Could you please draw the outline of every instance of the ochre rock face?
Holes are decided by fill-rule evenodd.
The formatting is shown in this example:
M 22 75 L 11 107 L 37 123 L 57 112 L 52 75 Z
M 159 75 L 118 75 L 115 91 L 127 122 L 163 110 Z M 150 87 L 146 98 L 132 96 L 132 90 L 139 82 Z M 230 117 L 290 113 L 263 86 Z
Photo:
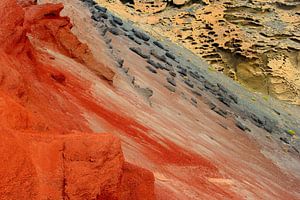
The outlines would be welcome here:
M 154 178 L 151 172 L 129 164 L 125 163 L 119 139 L 107 133 L 99 134 L 92 134 L 84 119 L 80 115 L 79 110 L 70 103 L 68 98 L 61 93 L 59 87 L 67 86 L 70 82 L 78 83 L 77 79 L 68 74 L 55 70 L 53 66 L 55 62 L 54 58 L 46 53 L 39 50 L 41 46 L 67 59 L 74 64 L 83 65 L 108 81 L 112 81 L 114 73 L 103 65 L 95 61 L 92 54 L 87 45 L 81 43 L 71 31 L 71 24 L 69 18 L 59 16 L 60 11 L 64 8 L 62 4 L 33 5 L 29 4 L 19 4 L 14 0 L 5 0 L 0 2 L 0 102 L 0 158 L 2 162 L 0 169 L 0 199 L 38 199 L 112 199 L 140 199 L 144 196 L 154 199 Z M 78 84 L 74 94 L 78 93 L 83 85 Z M 92 69 L 90 66 L 94 65 L 98 68 Z M 19 5 L 27 6 L 23 8 Z

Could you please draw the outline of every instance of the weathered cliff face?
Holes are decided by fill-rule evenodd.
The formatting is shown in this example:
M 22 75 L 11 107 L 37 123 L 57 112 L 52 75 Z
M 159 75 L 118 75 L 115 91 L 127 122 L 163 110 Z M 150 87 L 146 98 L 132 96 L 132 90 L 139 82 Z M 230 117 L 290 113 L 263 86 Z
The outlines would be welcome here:
M 245 1 L 241 0 L 229 1 L 224 0 L 220 1 L 166 1 L 162 0 L 154 1 L 149 0 L 145 1 L 141 0 L 131 2 L 127 0 L 124 7 L 121 1 L 111 1 L 99 0 L 97 1 L 117 11 L 122 15 L 147 27 L 148 31 L 156 34 L 160 34 L 170 39 L 183 45 L 210 63 L 214 69 L 222 72 L 253 91 L 257 91 L 277 98 L 284 101 L 294 104 L 300 104 L 300 83 L 299 79 L 300 73 L 299 69 L 300 49 L 299 39 L 300 33 L 299 27 L 300 15 L 300 7 L 299 2 L 279 0 L 267 1 L 260 0 L 252 1 Z
M 87 45 L 80 42 L 70 30 L 72 26 L 68 17 L 60 17 L 59 13 L 63 8 L 62 4 L 33 5 L 36 2 L 23 1 L 18 5 L 15 0 L 5 0 L 0 2 L 0 124 L 0 156 L 2 163 L 0 169 L 0 199 L 129 199 L 154 199 L 154 178 L 152 173 L 148 171 L 125 162 L 121 148 L 120 139 L 110 134 L 93 134 L 80 114 L 79 100 L 72 96 L 72 91 L 63 91 L 63 87 L 76 90 L 73 94 L 80 92 L 81 83 L 73 76 L 53 68 L 67 61 L 72 66 L 81 66 L 88 69 L 105 80 L 98 79 L 104 82 L 111 82 L 114 74 L 110 69 L 95 61 Z M 64 62 L 56 62 L 55 58 L 41 48 L 63 58 Z M 93 64 L 96 68 L 90 69 Z

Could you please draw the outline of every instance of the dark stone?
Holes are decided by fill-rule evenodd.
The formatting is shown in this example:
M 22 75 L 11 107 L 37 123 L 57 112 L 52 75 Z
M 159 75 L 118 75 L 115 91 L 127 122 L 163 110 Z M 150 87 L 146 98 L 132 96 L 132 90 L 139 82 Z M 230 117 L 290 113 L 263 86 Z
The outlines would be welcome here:
M 91 0 L 80 0 L 83 2 L 86 4 L 87 4 L 88 7 L 91 7 L 97 4 L 95 1 Z
M 174 78 L 172 77 L 167 77 L 167 79 L 168 83 L 169 83 L 174 86 L 176 86 L 176 83 Z
M 197 104 L 197 100 L 195 98 L 191 98 L 192 103 Z
M 166 50 L 164 46 L 159 42 L 157 41 L 153 41 L 153 44 L 160 48 L 164 50 Z
M 219 83 L 217 83 L 217 85 L 219 89 L 220 90 L 224 93 L 227 94 L 228 90 L 222 85 Z
M 170 85 L 165 85 L 166 88 L 170 91 L 174 93 L 175 91 L 175 87 L 174 87 Z
M 103 13 L 106 13 L 107 12 L 107 8 L 99 6 L 100 5 L 95 5 L 94 7 L 99 11 Z
M 278 110 L 274 109 L 273 110 L 277 115 L 281 115 L 281 114 Z
M 215 104 L 211 102 L 207 102 L 208 105 L 211 110 L 213 110 L 217 107 L 216 106 Z
M 194 84 L 188 79 L 184 81 L 185 84 L 191 88 L 195 87 L 194 86 Z
M 119 69 L 120 68 L 122 68 L 124 63 L 124 59 L 118 59 L 117 61 Z
M 108 30 L 107 26 L 106 28 L 105 26 L 103 30 L 102 29 L 102 34 L 100 35 L 105 36 Z
M 232 101 L 236 104 L 238 104 L 238 97 L 234 94 L 228 94 L 229 98 L 232 100 L 234 100 Z
M 173 66 L 170 62 L 169 63 L 167 59 L 165 62 L 165 63 L 170 66 Z
M 165 55 L 169 58 L 175 61 L 176 57 L 171 53 L 170 52 L 166 52 L 166 54 Z
M 167 69 L 164 64 L 163 66 L 159 61 L 157 64 L 158 65 L 160 69 L 164 70 L 168 70 Z
M 97 18 L 94 14 L 91 16 L 91 20 L 92 19 L 95 21 L 99 22 L 101 19 L 102 18 Z
M 121 26 L 122 30 L 124 30 L 126 32 L 130 31 L 125 27 L 123 25 L 122 28 Z
M 145 67 L 151 72 L 156 74 L 157 73 L 156 69 L 148 65 Z
M 128 37 L 136 43 L 140 45 L 142 44 L 142 42 L 138 40 L 138 39 L 133 36 L 135 35 L 129 34 Z
M 169 74 L 174 77 L 176 77 L 176 73 L 173 71 L 169 71 Z
M 123 25 L 123 23 L 122 19 L 118 18 L 120 17 L 113 16 L 112 18 L 115 23 L 121 26 Z
M 140 49 L 142 48 L 136 47 L 130 47 L 129 49 L 134 52 L 140 56 L 145 59 L 149 59 L 150 57 L 150 55 L 146 53 L 145 53 Z
M 256 115 L 252 113 L 250 113 L 250 118 L 253 123 L 257 126 L 266 130 L 267 132 L 272 133 L 277 126 L 276 120 L 275 122 L 274 120 L 267 118 L 269 117 L 264 116 L 263 119 Z
M 227 111 L 224 110 L 220 108 L 214 108 L 213 110 L 218 114 L 223 117 L 226 118 L 227 114 L 228 114 Z
M 117 27 L 117 25 L 114 21 L 110 19 L 109 21 L 110 23 L 113 27 Z
M 112 41 L 112 39 L 105 39 L 105 43 L 108 44 L 110 44 Z
M 285 137 L 280 137 L 280 140 L 287 144 L 290 144 L 290 141 Z
M 161 69 L 168 71 L 169 71 L 173 70 L 172 66 L 170 66 L 166 64 L 165 65 L 161 65 Z
M 177 66 L 178 69 L 177 70 L 178 73 L 183 76 L 187 76 L 187 70 L 186 69 L 181 67 L 182 66 Z
M 253 123 L 257 126 L 259 127 L 263 127 L 263 123 L 264 124 L 262 120 L 256 115 L 252 113 L 250 113 L 250 118 Z
M 136 37 L 137 37 L 145 41 L 149 41 L 150 39 L 150 37 L 146 34 L 137 30 L 133 29 L 132 30 Z
M 159 60 L 163 62 L 166 62 L 167 60 L 166 56 L 165 55 L 161 55 L 154 50 L 152 48 L 150 52 L 151 54 L 152 55 Z
M 228 130 L 228 128 L 225 124 L 221 123 L 218 123 L 220 126 L 227 130 Z
M 218 97 L 219 100 L 227 106 L 230 107 L 231 101 L 231 100 L 228 96 L 224 95 L 222 95 Z
M 99 20 L 100 22 L 103 17 L 103 19 L 107 19 L 108 18 L 107 14 L 99 12 L 98 13 L 94 13 L 91 17 L 92 19 L 99 22 Z
M 292 149 L 299 154 L 300 153 L 298 149 L 296 148 L 298 147 L 292 146 Z
M 264 120 L 263 127 L 267 132 L 272 133 L 273 131 L 275 127 L 276 129 L 276 122 L 266 117 L 264 117 Z
M 157 63 L 151 59 L 148 59 L 147 62 L 148 63 L 157 69 L 160 69 L 161 65 L 158 63 Z
M 129 68 L 123 68 L 123 71 L 127 74 L 129 70 Z
M 139 45 L 143 44 L 142 43 L 141 41 L 136 38 L 135 37 L 134 42 L 137 43 Z
M 208 90 L 215 94 L 216 94 L 218 90 L 216 85 L 213 84 L 206 80 L 204 82 L 204 87 Z
M 199 74 L 198 73 L 198 72 L 189 71 L 188 74 L 193 78 L 199 81 L 203 81 L 202 80 Z
M 149 88 L 138 88 L 139 92 L 143 94 L 146 98 L 149 98 L 153 96 L 153 90 L 152 90 Z
M 198 96 L 202 96 L 202 95 L 199 91 L 193 90 L 192 93 Z
M 235 123 L 236 126 L 240 129 L 244 131 L 249 131 L 250 133 L 251 130 L 239 120 L 237 119 Z
M 131 33 L 130 35 L 129 33 L 128 38 L 134 41 L 135 39 L 135 38 Z
M 122 31 L 115 27 L 112 27 L 108 28 L 108 31 L 115 35 L 119 35 L 123 32 Z

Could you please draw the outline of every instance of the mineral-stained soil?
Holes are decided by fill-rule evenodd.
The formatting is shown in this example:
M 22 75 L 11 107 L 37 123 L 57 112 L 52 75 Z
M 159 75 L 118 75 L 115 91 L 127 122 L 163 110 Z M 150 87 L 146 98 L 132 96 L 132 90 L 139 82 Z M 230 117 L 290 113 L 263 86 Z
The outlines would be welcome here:
M 142 0 L 124 1 L 112 0 L 108 1 L 104 0 L 97 0 L 102 4 L 135 22 L 139 23 L 143 27 L 154 34 L 165 36 L 171 40 L 184 46 L 206 60 L 216 70 L 221 71 L 230 77 L 253 91 L 260 92 L 290 103 L 300 105 L 300 66 L 299 62 L 300 58 L 300 6 L 299 1 L 281 0 L 255 0 L 251 1 L 241 0 L 222 0 L 218 1 L 210 0 L 191 1 L 177 0 L 170 1 L 160 0 Z

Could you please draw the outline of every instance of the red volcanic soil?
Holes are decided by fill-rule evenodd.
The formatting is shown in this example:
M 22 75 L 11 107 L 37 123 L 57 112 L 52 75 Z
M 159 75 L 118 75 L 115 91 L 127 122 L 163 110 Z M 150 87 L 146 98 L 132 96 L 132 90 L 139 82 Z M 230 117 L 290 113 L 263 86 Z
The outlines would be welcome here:
M 0 169 L 0 199 L 104 199 L 108 200 L 119 199 L 154 199 L 154 178 L 152 173 L 146 170 L 125 162 L 119 139 L 111 134 L 93 134 L 86 124 L 85 120 L 80 117 L 80 112 L 62 88 L 67 86 L 70 92 L 78 93 L 82 87 L 76 78 L 54 69 L 53 65 L 45 65 L 38 60 L 42 57 L 50 60 L 54 58 L 35 49 L 32 43 L 38 43 L 50 49 L 75 60 L 89 68 L 96 67 L 95 74 L 106 81 L 111 82 L 114 74 L 111 70 L 96 62 L 87 45 L 83 44 L 70 31 L 72 26 L 68 17 L 60 17 L 59 13 L 63 8 L 63 4 L 52 4 L 40 5 L 20 4 L 27 7 L 23 8 L 14 0 L 6 0 L 0 2 L 0 90 L 0 142 L 0 155 L 2 163 Z

